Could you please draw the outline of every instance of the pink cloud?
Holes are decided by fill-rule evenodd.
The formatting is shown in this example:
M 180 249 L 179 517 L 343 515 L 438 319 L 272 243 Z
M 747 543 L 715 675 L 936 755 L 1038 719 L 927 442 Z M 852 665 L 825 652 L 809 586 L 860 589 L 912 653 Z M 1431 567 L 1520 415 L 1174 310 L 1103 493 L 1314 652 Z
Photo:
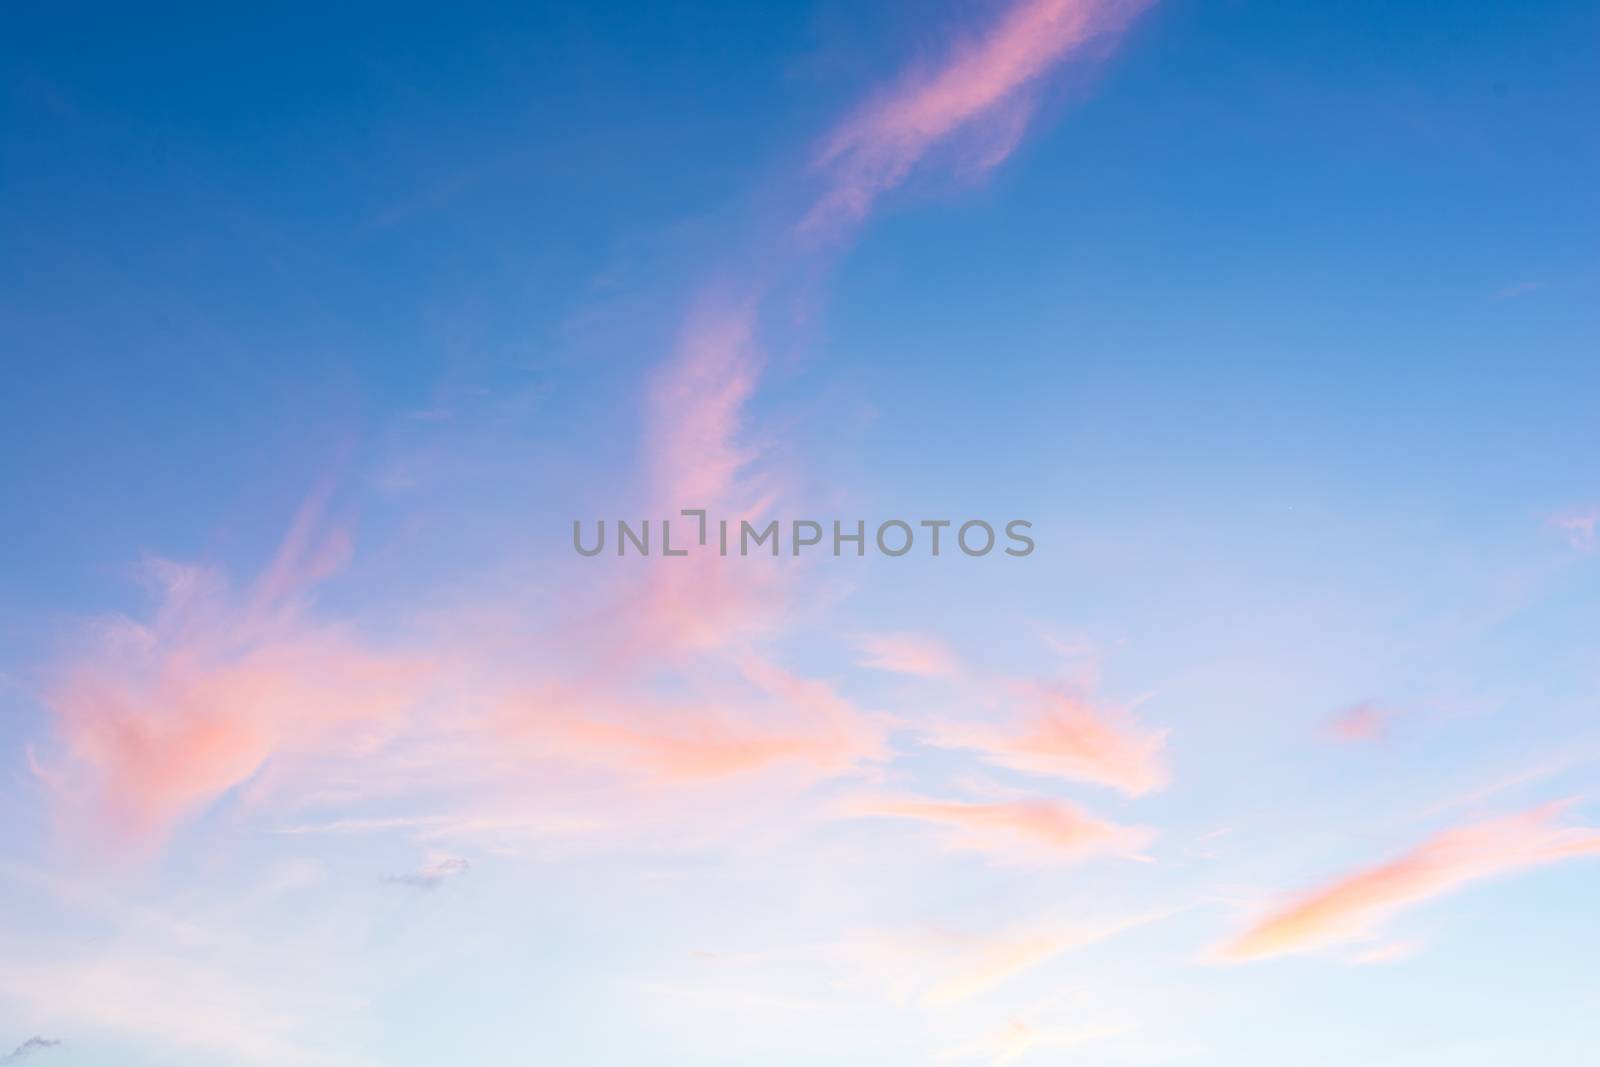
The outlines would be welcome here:
M 554 728 L 570 741 L 570 754 L 621 767 L 662 783 L 680 784 L 755 772 L 783 763 L 809 766 L 820 777 L 840 773 L 859 762 L 882 755 L 882 725 L 837 695 L 825 682 L 798 677 L 753 657 L 742 664 L 742 674 L 756 690 L 756 698 L 715 708 L 697 704 L 675 707 L 659 705 L 599 720 L 570 710 Z
M 1512 816 L 1440 832 L 1396 860 L 1357 872 L 1304 895 L 1267 914 L 1217 951 L 1224 960 L 1243 961 L 1311 951 L 1368 937 L 1396 913 L 1484 879 L 1577 856 L 1600 855 L 1600 829 L 1554 825 L 1560 806 L 1550 805 Z
M 651 661 L 671 661 L 747 647 L 779 630 L 787 602 L 789 576 L 785 562 L 768 559 L 725 559 L 705 553 L 682 558 L 651 560 L 647 571 L 613 589 L 603 607 L 587 620 L 586 628 L 596 634 L 596 641 L 613 648 L 618 659 L 636 664 Z
M 1002 802 L 974 802 L 942 801 L 917 798 L 878 797 L 858 799 L 847 805 L 846 812 L 855 816 L 913 820 L 933 824 L 951 831 L 952 846 L 1012 856 L 1046 856 L 1056 858 L 1080 858 L 1103 853 L 1133 854 L 1153 836 L 1144 828 L 1120 826 L 1100 820 L 1065 802 L 1050 800 L 1026 800 Z
M 335 574 L 347 564 L 352 554 L 353 544 L 350 532 L 345 526 L 329 524 L 325 519 L 333 487 L 331 479 L 324 482 L 300 505 L 272 561 L 256 583 L 252 608 L 257 611 L 269 609 L 272 605 L 285 603 L 298 594 L 306 592 Z
M 859 643 L 863 656 L 858 665 L 868 668 L 929 678 L 952 678 L 960 672 L 954 653 L 940 641 L 905 633 L 864 637 Z
M 577 751 L 606 762 L 633 768 L 661 781 L 683 783 L 720 778 L 757 771 L 785 761 L 808 763 L 823 768 L 837 768 L 848 763 L 849 746 L 839 737 L 740 726 L 721 716 L 699 714 L 680 716 L 673 722 L 655 730 L 609 722 L 575 721 L 565 727 Z
M 1328 725 L 1329 736 L 1340 743 L 1353 744 L 1376 742 L 1386 737 L 1394 712 L 1368 702 L 1351 706 L 1336 714 Z
M 957 131 L 971 136 L 978 169 L 995 166 L 1007 156 L 1025 129 L 1032 105 L 1022 91 L 1073 49 L 1117 32 L 1151 0 L 1019 0 L 986 34 L 973 38 L 938 68 L 907 80 L 856 113 L 829 136 L 817 162 L 828 188 L 806 221 L 840 217 L 859 221 L 878 194 L 900 183 L 922 156 Z M 644 452 L 652 511 L 673 516 L 686 507 L 754 519 L 778 497 L 769 475 L 754 470 L 763 451 L 746 411 L 764 365 L 758 337 L 771 280 L 800 265 L 780 257 L 765 275 L 708 291 L 688 314 L 673 356 L 653 379 L 648 392 Z M 653 570 L 625 617 L 634 649 L 710 649 L 729 639 L 765 630 L 781 613 L 781 579 L 774 568 L 729 567 L 712 558 L 692 556 Z M 673 522 L 681 545 L 694 519 Z M 804 259 L 792 247 L 786 258 Z
M 830 186 L 808 221 L 813 224 L 834 220 L 854 221 L 864 216 L 877 196 L 903 182 L 920 161 L 939 144 L 959 132 L 974 140 L 973 166 L 983 170 L 1001 163 L 1020 139 L 1031 110 L 1029 91 L 1054 64 L 1088 44 L 1121 31 L 1151 0 L 1022 0 L 1011 5 L 994 26 L 964 43 L 942 65 L 909 78 L 855 114 L 828 137 L 817 161 Z
M 1055 690 L 1029 687 L 1021 690 L 1025 709 L 1016 726 L 1004 729 L 985 723 L 944 724 L 929 730 L 929 740 L 939 746 L 974 750 L 990 763 L 1027 773 L 1067 778 L 1112 787 L 1130 795 L 1139 795 L 1163 786 L 1169 780 L 1163 757 L 1166 733 L 1146 730 L 1120 709 L 1098 707 L 1077 696 Z
M 646 524 L 651 557 L 605 567 L 603 558 L 592 561 L 585 578 L 568 582 L 566 607 L 553 639 L 565 652 L 530 689 L 570 690 L 581 683 L 595 704 L 616 705 L 616 696 L 649 670 L 692 671 L 699 661 L 743 654 L 777 630 L 786 606 L 786 560 L 736 558 L 740 520 L 755 520 L 773 504 L 775 490 L 756 467 L 763 451 L 749 424 L 747 405 L 755 393 L 763 362 L 756 338 L 760 300 L 719 291 L 705 293 L 687 315 L 671 356 L 645 381 L 643 435 L 639 445 L 643 496 L 631 507 L 618 503 L 636 533 Z M 735 559 L 719 555 L 721 522 L 729 524 Z M 622 543 L 612 517 L 605 556 Z M 710 737 L 722 731 L 704 721 L 690 731 Z M 666 557 L 666 522 L 672 547 L 688 555 Z M 613 734 L 619 743 L 634 735 L 624 726 Z
M 274 758 L 291 758 L 340 747 L 356 751 L 399 729 L 424 689 L 434 667 L 426 660 L 371 651 L 345 626 L 313 621 L 292 594 L 326 574 L 343 552 L 343 535 L 313 536 L 311 513 L 303 509 L 275 562 L 252 589 L 236 595 L 217 575 L 204 569 L 151 560 L 146 567 L 161 591 L 158 611 L 148 624 L 121 618 L 98 625 L 86 647 L 59 667 L 45 697 L 54 715 L 62 765 L 46 768 L 44 777 L 114 836 L 148 841 L 254 775 Z
M 511 685 L 485 702 L 491 708 L 482 722 L 468 724 L 460 742 L 481 780 L 513 786 L 546 814 L 567 810 L 573 797 L 583 798 L 583 810 L 620 830 L 667 813 L 674 793 L 692 808 L 696 795 L 721 785 L 775 787 L 790 795 L 824 779 L 855 773 L 862 765 L 885 757 L 886 719 L 857 708 L 825 681 L 798 677 L 760 656 L 704 653 L 670 672 L 671 685 L 662 689 L 657 672 L 535 680 Z M 636 805 L 640 790 L 653 794 L 652 810 L 615 820 L 611 802 Z
M 770 560 L 732 560 L 719 556 L 719 521 L 728 521 L 736 544 L 741 519 L 757 520 L 774 502 L 775 488 L 752 469 L 762 451 L 750 437 L 746 407 L 758 384 L 762 362 L 755 340 L 757 309 L 753 302 L 707 297 L 689 315 L 673 357 L 653 376 L 646 400 L 646 433 L 642 448 L 651 513 L 670 520 L 674 548 L 691 550 L 688 556 L 662 560 L 617 590 L 595 620 L 609 642 L 621 644 L 625 657 L 646 659 L 712 650 L 767 633 L 783 613 L 784 568 Z M 683 509 L 704 509 L 706 516 L 681 515 Z M 654 533 L 658 546 L 664 533 L 657 523 Z
M 756 452 L 739 438 L 745 427 L 745 405 L 754 393 L 761 363 L 755 343 L 756 309 L 746 302 L 707 299 L 692 311 L 684 327 L 675 354 L 655 377 L 648 399 L 648 428 L 646 455 L 653 497 L 670 515 L 682 508 L 716 509 L 737 503 L 729 499 Z

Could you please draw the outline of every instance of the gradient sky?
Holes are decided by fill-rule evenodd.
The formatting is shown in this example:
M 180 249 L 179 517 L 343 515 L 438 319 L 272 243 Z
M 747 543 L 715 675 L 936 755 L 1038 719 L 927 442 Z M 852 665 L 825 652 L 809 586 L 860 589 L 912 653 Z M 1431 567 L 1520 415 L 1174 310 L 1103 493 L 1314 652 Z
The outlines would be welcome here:
M 1588 1067 L 1600 1045 L 1600 430 L 1599 10 L 1593 4 L 1192 0 L 913 0 L 707 3 L 128 11 L 57 5 L 10 10 L 0 40 L 0 445 L 0 1062 L 92 1067 L 419 1067 L 423 1065 L 1331 1065 Z M 689 506 L 736 518 L 1031 520 L 1032 556 L 578 558 L 571 521 L 661 519 Z

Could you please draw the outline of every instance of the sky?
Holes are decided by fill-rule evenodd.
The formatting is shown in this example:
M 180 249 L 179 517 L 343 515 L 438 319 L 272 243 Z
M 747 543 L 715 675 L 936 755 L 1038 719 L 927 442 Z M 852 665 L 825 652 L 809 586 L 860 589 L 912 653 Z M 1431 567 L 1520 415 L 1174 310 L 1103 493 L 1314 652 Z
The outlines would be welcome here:
M 54 1067 L 306 1067 L 775 1065 L 1589 1065 L 1600 1037 L 1600 476 L 1598 9 L 1578 1 L 906 0 L 583 5 L 38 7 L 10 12 L 0 43 L 0 504 L 0 1062 Z M 970 555 L 956 536 L 969 521 L 995 530 L 994 549 Z M 618 523 L 654 534 L 648 555 L 622 542 Z M 738 542 L 776 521 L 778 552 Z

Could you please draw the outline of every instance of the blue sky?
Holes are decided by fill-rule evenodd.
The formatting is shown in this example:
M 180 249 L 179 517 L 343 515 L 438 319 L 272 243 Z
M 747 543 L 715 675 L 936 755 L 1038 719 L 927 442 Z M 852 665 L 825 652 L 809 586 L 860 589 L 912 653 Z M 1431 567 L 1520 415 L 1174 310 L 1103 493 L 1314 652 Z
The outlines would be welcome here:
M 0 55 L 0 354 L 5 364 L 0 543 L 0 846 L 0 1050 L 70 1064 L 753 1063 L 1581 1063 L 1600 1035 L 1589 908 L 1596 876 L 1598 401 L 1597 10 L 1592 4 L 1049 0 L 825 3 L 123 11 L 72 7 L 14 13 Z M 573 558 L 571 519 L 657 518 L 690 505 L 788 519 L 1031 519 L 1040 547 L 1030 558 L 766 561 Z

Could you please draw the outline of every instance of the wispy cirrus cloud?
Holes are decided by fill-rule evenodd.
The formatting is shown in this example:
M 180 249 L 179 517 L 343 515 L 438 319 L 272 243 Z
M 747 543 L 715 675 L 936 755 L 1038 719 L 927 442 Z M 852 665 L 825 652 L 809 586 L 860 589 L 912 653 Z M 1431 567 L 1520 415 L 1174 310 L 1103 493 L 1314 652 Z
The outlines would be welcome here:
M 682 329 L 675 355 L 653 378 L 647 400 L 648 444 L 646 449 L 652 495 L 667 508 L 715 508 L 733 503 L 730 499 L 760 451 L 740 439 L 747 426 L 746 406 L 754 394 L 762 363 L 756 337 L 757 310 L 749 300 L 707 295 L 691 310 Z
M 984 852 L 1003 857 L 1023 859 L 1076 860 L 1100 854 L 1134 855 L 1154 837 L 1151 831 L 1141 827 L 1122 826 L 1102 820 L 1067 802 L 1048 799 L 975 802 L 927 799 L 920 797 L 879 796 L 854 798 L 843 807 L 843 813 L 851 816 L 918 821 L 945 829 L 950 847 Z
M 981 170 L 995 166 L 1009 155 L 1025 129 L 1033 105 L 1031 91 L 1052 68 L 1093 43 L 1109 40 L 1149 5 L 1152 0 L 1022 0 L 1009 6 L 993 25 L 969 35 L 941 64 L 909 74 L 895 87 L 867 103 L 827 137 L 815 163 L 828 187 L 805 222 L 809 228 L 860 220 L 879 196 L 901 184 L 926 157 L 953 138 L 964 137 L 970 149 L 967 165 Z
M 608 770 L 628 781 L 649 785 L 687 785 L 759 772 L 780 765 L 803 765 L 820 775 L 841 773 L 859 762 L 883 756 L 887 722 L 858 708 L 822 679 L 800 677 L 756 654 L 722 654 L 716 663 L 694 661 L 701 670 L 692 699 L 657 695 L 644 685 L 585 685 L 508 694 L 488 731 L 499 755 L 524 763 L 552 757 L 569 766 Z M 732 673 L 715 682 L 720 670 Z
M 1124 709 L 1097 705 L 1070 692 L 1035 686 L 1022 686 L 1017 689 L 1021 710 L 1012 725 L 1002 726 L 984 722 L 938 724 L 927 729 L 928 740 L 937 746 L 972 750 L 989 763 L 1030 774 L 1059 777 L 1111 787 L 1130 795 L 1140 795 L 1164 786 L 1169 777 L 1164 758 L 1166 733 L 1141 727 Z
M 799 224 L 803 232 L 863 221 L 876 198 L 900 184 L 924 157 L 958 133 L 988 146 L 978 163 L 985 169 L 1001 163 L 1026 127 L 1025 89 L 1080 48 L 1117 33 L 1152 0 L 1019 0 L 992 25 L 974 31 L 942 61 L 907 78 L 854 113 L 828 135 L 815 165 L 823 180 L 823 191 Z M 718 509 L 752 519 L 773 502 L 777 487 L 752 471 L 764 450 L 747 414 L 765 363 L 760 341 L 763 319 L 776 282 L 791 272 L 810 273 L 810 250 L 785 245 L 764 269 L 736 284 L 709 285 L 688 312 L 673 355 L 652 378 L 647 392 L 645 453 L 651 499 L 669 515 L 683 508 Z M 774 587 L 782 580 L 771 569 L 732 571 L 701 555 L 654 573 L 632 622 L 641 646 L 679 642 L 705 649 L 730 633 L 747 631 L 774 617 Z
M 148 559 L 143 570 L 157 590 L 158 606 L 147 622 L 120 617 L 93 624 L 86 643 L 57 669 L 47 695 L 60 744 L 56 763 L 41 767 L 43 778 L 112 835 L 147 841 L 249 779 L 275 758 L 288 759 L 341 747 L 353 752 L 404 726 L 404 719 L 426 685 L 434 665 L 424 658 L 380 652 L 365 645 L 347 625 L 316 619 L 299 593 L 328 573 L 345 553 L 343 534 L 314 539 L 304 510 L 271 566 L 253 586 L 236 592 L 215 570 Z
M 1442 831 L 1395 860 L 1356 872 L 1305 894 L 1263 916 L 1215 952 L 1222 961 L 1246 961 L 1319 950 L 1367 938 L 1400 911 L 1492 877 L 1575 857 L 1600 855 L 1600 829 L 1560 825 L 1555 821 L 1562 805 L 1549 805 L 1511 816 Z
M 862 656 L 858 665 L 871 669 L 935 679 L 950 679 L 960 674 L 961 668 L 955 653 L 944 643 L 934 638 L 913 634 L 884 634 L 863 637 L 858 643 Z
M 849 985 L 870 987 L 897 1004 L 936 1009 L 980 998 L 1012 979 L 1059 956 L 1094 945 L 1176 914 L 1172 909 L 1094 918 L 1046 916 L 987 930 L 969 930 L 934 927 L 862 933 L 831 947 L 830 954 L 839 966 L 854 975 Z

